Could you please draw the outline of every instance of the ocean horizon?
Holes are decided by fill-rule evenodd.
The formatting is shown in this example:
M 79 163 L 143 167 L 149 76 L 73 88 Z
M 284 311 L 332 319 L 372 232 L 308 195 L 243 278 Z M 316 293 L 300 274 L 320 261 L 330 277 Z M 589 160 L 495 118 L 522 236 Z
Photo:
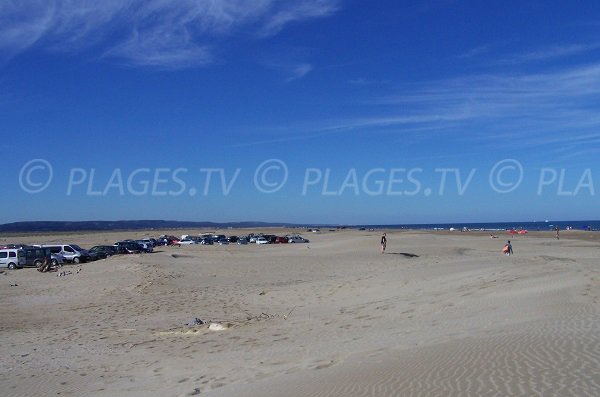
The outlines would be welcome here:
M 0 225 L 0 232 L 4 233 L 25 232 L 67 232 L 92 231 L 170 229 L 179 230 L 205 228 L 220 228 L 235 229 L 285 227 L 283 228 L 345 228 L 388 229 L 442 230 L 459 229 L 495 231 L 510 230 L 546 231 L 553 230 L 557 227 L 562 230 L 600 231 L 600 220 L 583 220 L 539 221 L 473 222 L 416 223 L 408 224 L 340 224 L 306 223 L 266 222 L 227 222 L 187 221 L 141 220 L 129 220 L 127 221 L 33 221 L 9 223 Z
M 380 229 L 408 229 L 431 230 L 448 230 L 451 228 L 457 229 L 482 230 L 492 231 L 511 230 L 546 231 L 553 230 L 557 227 L 561 230 L 573 230 L 600 231 L 600 220 L 549 221 L 547 221 L 532 221 L 522 222 L 518 221 L 504 222 L 461 222 L 439 223 L 415 224 L 376 225 L 360 225 L 360 227 Z

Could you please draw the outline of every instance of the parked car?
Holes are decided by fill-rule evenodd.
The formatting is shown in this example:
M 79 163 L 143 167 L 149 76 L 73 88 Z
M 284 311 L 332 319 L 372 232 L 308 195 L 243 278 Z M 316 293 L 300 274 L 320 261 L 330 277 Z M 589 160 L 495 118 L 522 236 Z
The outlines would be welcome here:
M 153 245 L 150 243 L 143 240 L 136 240 L 135 242 L 143 248 L 145 252 L 153 252 Z
M 8 244 L 6 245 L 0 246 L 0 249 L 22 249 L 28 247 L 27 245 L 23 244 Z
M 189 238 L 185 238 L 179 241 L 179 245 L 192 245 L 197 244 L 196 241 L 193 240 Z
M 210 237 L 206 237 L 201 240 L 200 244 L 205 245 L 212 245 L 214 244 L 214 240 Z
M 275 243 L 278 244 L 283 244 L 288 243 L 288 239 L 287 237 L 277 236 L 275 239 Z
M 71 262 L 76 264 L 82 262 L 86 262 L 90 260 L 90 256 L 88 251 L 75 244 L 46 244 L 39 247 L 44 248 L 54 248 L 53 253 L 57 253 L 63 256 L 66 261 Z M 58 248 L 60 251 L 55 250 Z
M 24 251 L 20 249 L 2 249 L 0 252 L 0 268 L 7 268 L 11 270 L 24 267 L 25 263 L 25 258 Z
M 157 244 L 155 239 L 151 238 L 147 238 L 139 240 L 140 241 L 151 246 L 151 247 L 155 247 Z
M 28 247 L 23 249 L 25 260 L 24 267 L 39 267 L 43 264 L 47 256 L 49 252 L 51 256 L 51 262 L 52 266 L 62 265 L 67 261 L 62 254 L 61 256 L 61 247 Z
M 238 237 L 234 235 L 228 238 L 228 241 L 231 243 L 236 243 L 238 241 Z
M 159 240 L 162 244 L 163 245 L 179 245 L 179 238 L 172 236 L 168 236 L 162 235 L 164 236 L 160 236 Z
M 221 238 L 217 241 L 219 245 L 227 245 L 229 244 L 229 240 L 226 238 Z
M 288 242 L 291 243 L 309 243 L 309 240 L 302 237 L 303 236 L 297 235 L 291 235 L 293 236 L 288 236 Z
M 119 241 L 114 244 L 119 254 L 135 254 L 145 252 L 144 248 L 135 242 L 133 241 Z
M 167 239 L 162 237 L 161 237 L 155 240 L 155 246 L 163 246 L 167 245 Z
M 242 238 L 238 238 L 236 243 L 239 245 L 247 245 L 248 243 L 248 239 L 244 237 L 240 237 Z
M 255 243 L 260 245 L 261 244 L 269 244 L 269 241 L 264 237 L 259 237 L 255 239 Z
M 89 249 L 88 252 L 93 260 L 105 259 L 106 258 L 113 255 L 117 254 L 118 252 L 117 248 L 114 246 L 103 245 L 101 246 L 95 246 Z

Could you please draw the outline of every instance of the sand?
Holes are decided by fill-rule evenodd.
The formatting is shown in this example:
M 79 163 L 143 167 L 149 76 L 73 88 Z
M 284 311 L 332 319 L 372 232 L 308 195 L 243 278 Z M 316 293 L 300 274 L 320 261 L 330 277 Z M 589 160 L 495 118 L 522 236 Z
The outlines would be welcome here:
M 63 277 L 25 269 L 0 273 L 0 395 L 9 396 L 454 396 L 600 396 L 600 269 L 598 265 L 600 243 L 597 233 L 565 231 L 558 242 L 550 232 L 511 237 L 516 255 L 508 257 L 499 252 L 508 236 L 492 239 L 485 233 L 388 231 L 388 253 L 379 254 L 379 232 L 349 230 L 303 234 L 311 240 L 310 244 L 160 247 L 154 254 L 120 256 L 92 263 L 62 267 L 73 274 Z M 0 242 L 71 242 L 86 246 L 160 233 L 159 231 L 25 236 L 3 236 Z M 207 328 L 211 321 L 227 328 L 217 332 Z M 186 325 L 196 317 L 208 322 L 201 326 Z

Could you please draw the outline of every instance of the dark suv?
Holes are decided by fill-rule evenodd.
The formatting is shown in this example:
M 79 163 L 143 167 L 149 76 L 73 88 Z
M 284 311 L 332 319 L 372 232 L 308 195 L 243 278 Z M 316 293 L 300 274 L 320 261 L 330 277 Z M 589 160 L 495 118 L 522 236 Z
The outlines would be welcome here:
M 114 246 L 110 246 L 105 245 L 101 246 L 95 246 L 89 249 L 88 252 L 93 261 L 94 260 L 104 259 L 110 256 L 114 255 L 118 253 L 117 248 Z
M 59 264 L 59 261 L 57 260 L 55 255 L 60 255 L 60 249 L 57 251 L 56 249 L 48 247 L 43 248 L 35 247 L 27 247 L 23 248 L 25 259 L 24 267 L 40 267 L 44 262 L 46 257 L 49 253 L 53 255 L 52 260 L 52 265 L 55 266 Z
M 125 254 L 140 253 L 147 252 L 143 247 L 134 241 L 119 241 L 114 244 L 119 254 Z

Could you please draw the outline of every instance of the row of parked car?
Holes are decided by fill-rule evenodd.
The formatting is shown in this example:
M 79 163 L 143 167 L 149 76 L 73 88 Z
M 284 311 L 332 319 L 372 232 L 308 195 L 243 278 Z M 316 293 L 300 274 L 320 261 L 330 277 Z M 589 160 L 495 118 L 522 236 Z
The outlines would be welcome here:
M 213 234 L 207 234 L 198 236 L 184 235 L 180 238 L 164 235 L 157 238 L 149 238 L 134 240 L 124 240 L 116 242 L 112 245 L 99 245 L 86 250 L 75 244 L 47 244 L 33 245 L 11 244 L 0 247 L 0 268 L 15 269 L 25 267 L 40 267 L 49 255 L 51 259 L 51 263 L 54 267 L 68 263 L 75 263 L 88 262 L 106 258 L 113 255 L 126 254 L 149 253 L 157 246 L 173 245 L 178 246 L 196 244 L 211 245 L 216 244 L 223 245 L 234 244 L 243 245 L 251 243 L 262 244 L 306 243 L 310 241 L 297 234 L 284 236 L 279 236 L 267 234 L 251 234 L 244 236 L 229 236 Z
M 4 268 L 13 269 L 25 267 L 40 267 L 49 256 L 53 267 L 67 263 L 73 263 L 75 264 L 103 259 L 111 255 L 147 252 L 152 252 L 154 246 L 143 240 L 138 241 L 132 240 L 118 241 L 113 245 L 105 245 L 95 246 L 87 250 L 75 244 L 44 244 L 34 245 L 10 244 L 0 248 L 0 268 Z
M 91 260 L 91 255 L 84 249 L 75 244 L 53 244 L 28 246 L 28 245 L 11 244 L 0 248 L 0 268 L 4 267 L 11 269 L 26 267 L 39 267 L 43 264 L 47 257 L 51 257 L 51 262 L 53 266 L 61 265 L 66 262 L 77 263 L 83 262 Z
M 195 236 L 187 235 L 182 235 L 180 240 L 175 244 L 180 245 L 191 245 L 195 244 L 210 245 L 216 244 L 223 245 L 233 244 L 244 245 L 249 243 L 262 244 L 273 244 L 296 243 L 307 243 L 310 241 L 297 234 L 293 235 L 282 236 L 259 234 L 254 234 L 252 233 L 246 236 L 237 236 L 213 235 L 215 234 Z

